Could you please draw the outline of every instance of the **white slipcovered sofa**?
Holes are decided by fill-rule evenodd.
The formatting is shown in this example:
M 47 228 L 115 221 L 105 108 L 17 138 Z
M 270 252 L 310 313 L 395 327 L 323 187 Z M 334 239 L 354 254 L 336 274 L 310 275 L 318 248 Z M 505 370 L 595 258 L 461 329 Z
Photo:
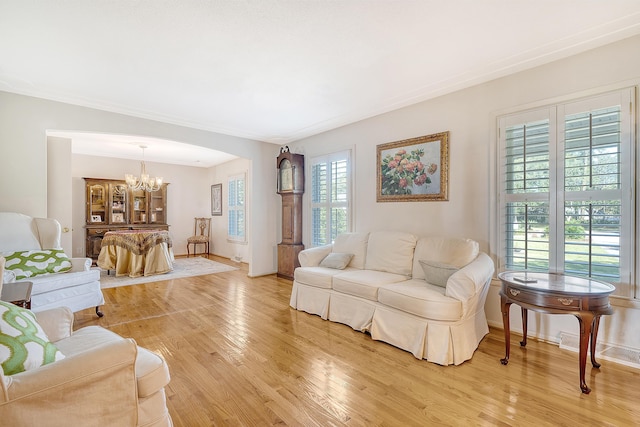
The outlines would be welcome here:
M 74 312 L 94 307 L 98 316 L 103 316 L 99 308 L 105 302 L 100 286 L 100 272 L 96 269 L 91 269 L 91 258 L 68 258 L 60 248 L 61 226 L 57 220 L 48 218 L 34 218 L 20 213 L 10 212 L 0 212 L 0 256 L 7 258 L 3 282 L 7 286 L 16 281 L 29 281 L 33 283 L 31 298 L 31 310 L 35 312 L 58 307 L 68 307 Z M 18 255 L 23 259 L 34 260 L 26 262 L 41 269 L 40 274 L 27 277 L 20 277 L 21 272 L 15 263 L 21 262 L 15 256 Z M 59 261 L 63 271 L 57 272 L 58 267 L 50 267 Z
M 165 387 L 170 381 L 169 369 L 164 358 L 156 353 L 136 345 L 135 340 L 124 338 L 100 326 L 89 326 L 73 331 L 74 314 L 67 308 L 63 307 L 37 313 L 33 329 L 41 328 L 40 339 L 30 345 L 24 344 L 29 353 L 26 370 L 6 375 L 0 367 L 0 426 L 40 426 L 55 427 L 78 426 L 120 426 L 169 427 L 173 425 L 166 403 Z M 19 318 L 21 323 L 32 322 L 33 317 L 28 314 L 26 309 L 16 307 L 12 312 L 1 306 L 2 318 Z M 51 343 L 59 353 L 54 360 L 41 365 L 42 356 L 36 351 L 44 342 Z
M 417 358 L 443 365 L 458 364 L 470 359 L 482 339 L 488 332 L 484 306 L 494 269 L 493 260 L 486 254 L 479 251 L 478 243 L 468 239 L 437 237 L 416 237 L 410 233 L 378 231 L 369 233 L 348 233 L 337 236 L 335 244 L 303 250 L 299 255 L 300 267 L 295 268 L 290 307 L 320 316 L 324 319 L 349 325 L 356 330 L 370 333 L 373 339 L 383 341 L 410 352 Z

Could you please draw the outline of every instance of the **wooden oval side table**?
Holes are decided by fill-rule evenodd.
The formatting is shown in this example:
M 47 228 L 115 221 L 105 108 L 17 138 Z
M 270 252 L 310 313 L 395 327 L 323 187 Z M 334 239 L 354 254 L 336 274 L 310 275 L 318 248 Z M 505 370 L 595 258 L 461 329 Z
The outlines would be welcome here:
M 551 314 L 573 314 L 579 320 L 580 330 L 579 360 L 580 380 L 580 387 L 583 393 L 588 394 L 591 390 L 585 382 L 585 371 L 587 354 L 590 344 L 591 350 L 591 364 L 596 368 L 600 367 L 595 358 L 596 340 L 601 315 L 610 315 L 613 311 L 609 301 L 609 295 L 616 289 L 613 285 L 592 279 L 549 273 L 542 273 L 506 271 L 497 275 L 502 283 L 500 294 L 501 300 L 501 307 L 505 336 L 505 357 L 500 361 L 504 365 L 508 364 L 510 353 L 510 334 L 509 311 L 511 304 L 515 303 L 521 307 L 523 328 L 523 339 L 519 344 L 526 347 L 527 335 L 527 318 L 528 310 Z

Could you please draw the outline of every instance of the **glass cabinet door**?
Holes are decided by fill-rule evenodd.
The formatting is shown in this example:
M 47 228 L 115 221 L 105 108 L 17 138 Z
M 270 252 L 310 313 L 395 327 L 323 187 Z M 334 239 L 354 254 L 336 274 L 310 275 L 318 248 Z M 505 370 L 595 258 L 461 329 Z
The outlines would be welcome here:
M 166 185 L 163 185 L 159 190 L 149 193 L 149 215 L 150 215 L 148 219 L 150 224 L 166 224 Z
M 88 224 L 104 224 L 107 220 L 107 185 L 102 183 L 94 183 L 87 186 L 87 215 L 86 219 Z
M 133 190 L 131 193 L 131 224 L 147 224 L 147 197 L 149 193 L 143 190 Z
M 113 183 L 110 186 L 110 199 L 109 206 L 111 214 L 110 219 L 111 224 L 128 224 L 127 209 L 127 187 L 125 184 Z

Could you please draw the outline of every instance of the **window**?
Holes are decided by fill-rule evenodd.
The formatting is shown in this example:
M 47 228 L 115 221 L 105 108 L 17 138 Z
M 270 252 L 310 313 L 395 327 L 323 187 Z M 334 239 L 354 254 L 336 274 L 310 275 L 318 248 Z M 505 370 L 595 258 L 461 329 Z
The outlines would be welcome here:
M 500 269 L 560 272 L 602 280 L 616 285 L 616 295 L 633 297 L 632 276 L 634 253 L 634 215 L 633 186 L 634 180 L 633 141 L 634 93 L 632 89 L 505 116 L 499 118 L 499 242 Z
M 228 239 L 233 241 L 244 242 L 246 241 L 246 210 L 245 203 L 246 199 L 245 184 L 245 175 L 243 174 L 229 177 L 228 184 Z
M 337 235 L 350 230 L 351 206 L 350 151 L 345 151 L 314 158 L 311 161 L 311 246 L 319 246 L 332 243 Z

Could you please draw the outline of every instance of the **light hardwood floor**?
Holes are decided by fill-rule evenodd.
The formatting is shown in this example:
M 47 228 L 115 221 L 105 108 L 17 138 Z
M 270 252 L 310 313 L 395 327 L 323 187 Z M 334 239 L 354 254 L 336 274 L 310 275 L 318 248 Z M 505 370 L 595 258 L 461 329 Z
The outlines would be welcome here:
M 600 370 L 587 366 L 587 382 L 593 390 L 589 396 L 579 390 L 577 354 L 550 344 L 530 340 L 526 349 L 520 349 L 517 339 L 512 339 L 511 362 L 505 367 L 498 361 L 504 354 L 502 330 L 493 330 L 484 338 L 472 359 L 459 366 L 444 367 L 415 358 L 410 354 L 344 326 L 289 308 L 290 281 L 271 276 L 249 279 L 245 265 L 237 271 L 105 290 L 104 318 L 98 319 L 91 309 L 76 314 L 76 328 L 97 323 L 164 355 L 169 365 L 172 379 L 167 389 L 168 404 L 175 426 L 261 426 L 276 425 L 299 426 L 574 426 L 580 424 L 598 426 L 623 426 L 640 425 L 640 370 L 603 360 Z M 214 260 L 236 265 L 228 260 L 211 256 Z

